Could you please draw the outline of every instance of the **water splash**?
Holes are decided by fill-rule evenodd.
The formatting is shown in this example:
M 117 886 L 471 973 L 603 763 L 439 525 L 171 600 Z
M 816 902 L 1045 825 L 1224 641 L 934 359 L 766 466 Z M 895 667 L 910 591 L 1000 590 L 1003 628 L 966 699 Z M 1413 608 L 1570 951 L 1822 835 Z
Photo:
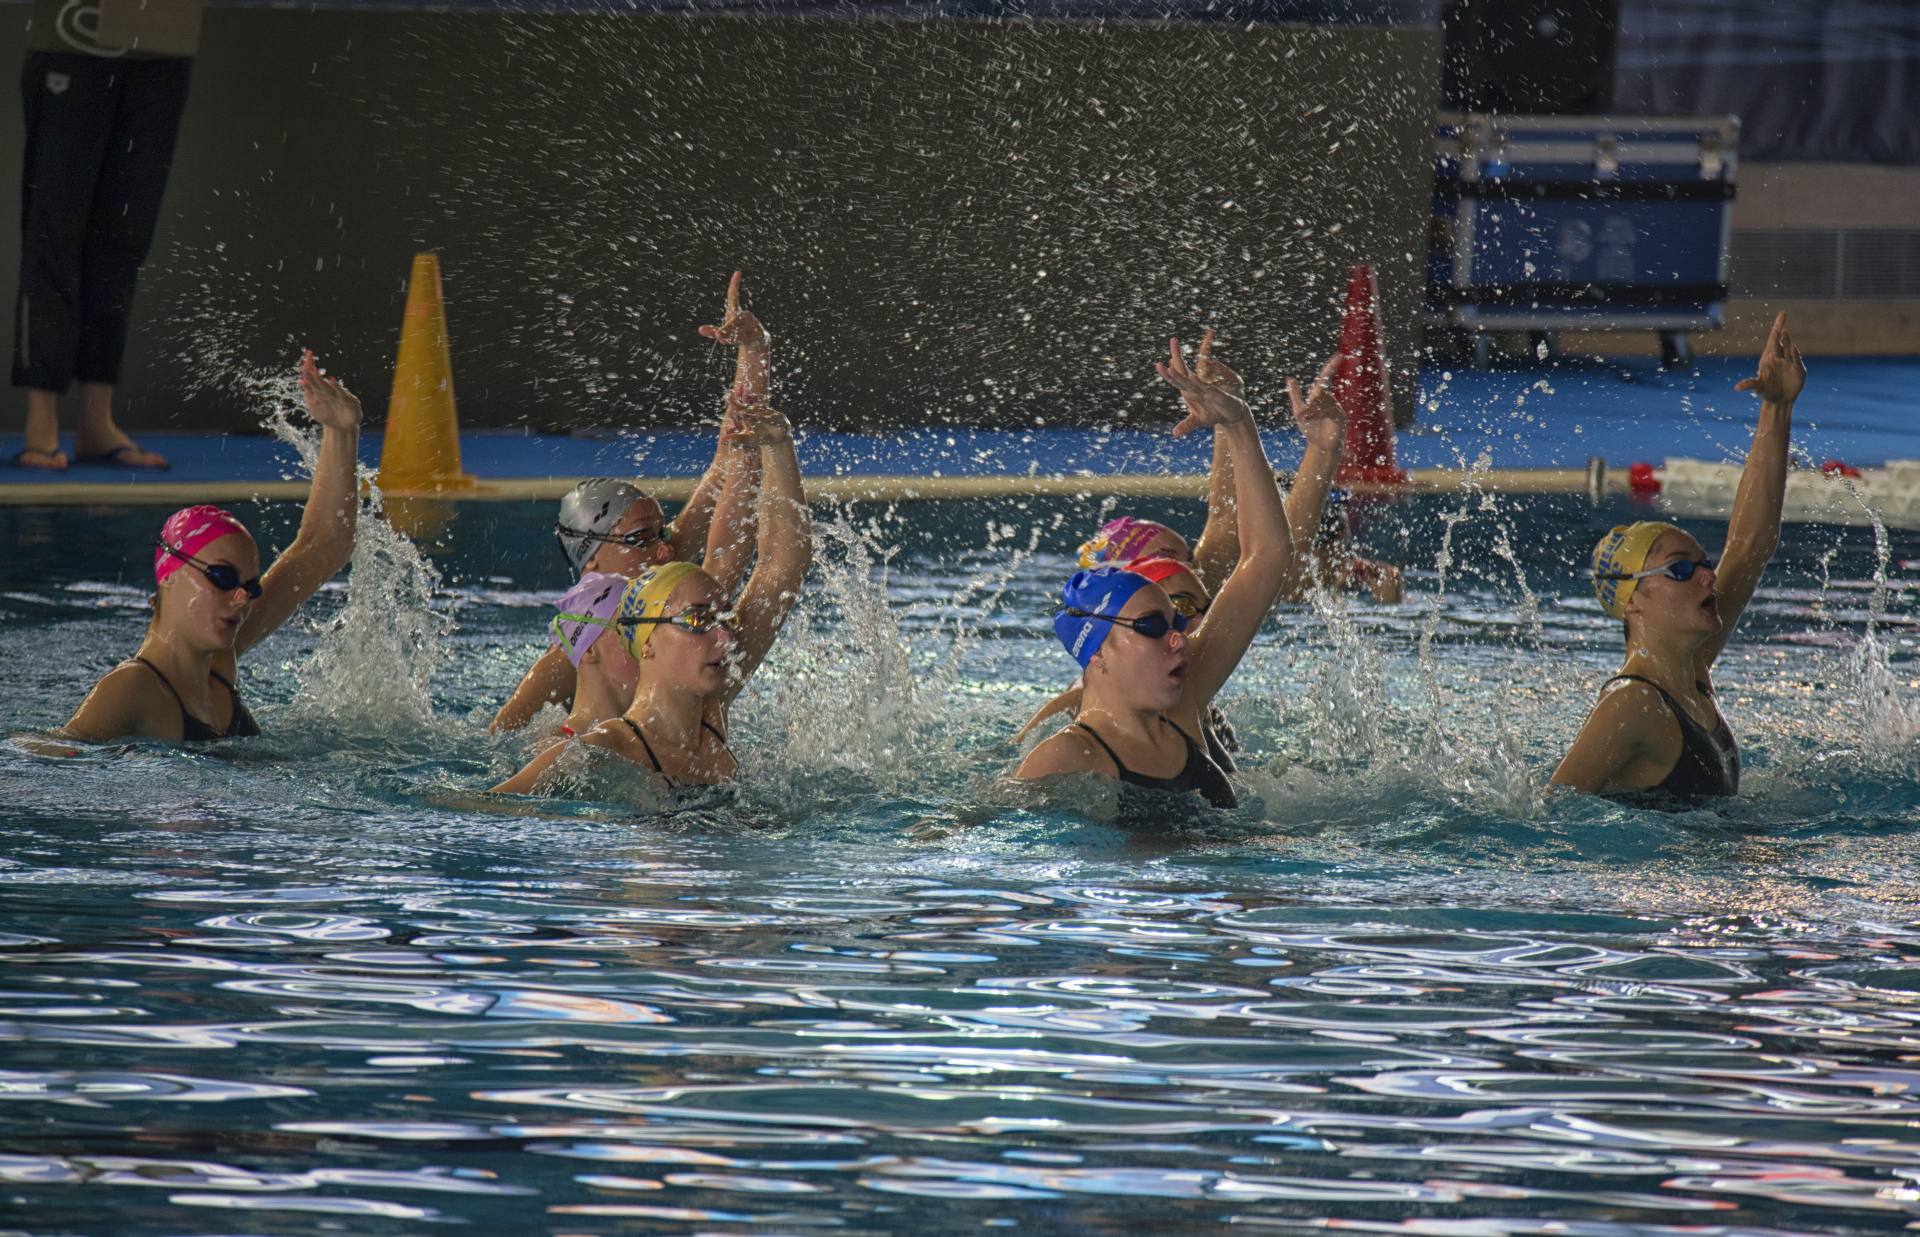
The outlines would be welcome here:
M 343 606 L 320 626 L 319 644 L 296 670 L 299 688 L 291 709 L 291 722 L 339 733 L 392 737 L 436 728 L 430 687 L 456 623 L 450 608 L 435 603 L 441 575 L 413 543 L 390 526 L 371 470 L 356 463 L 356 481 L 363 489 Z M 296 378 L 284 371 L 256 372 L 243 383 L 261 399 L 263 428 L 297 452 L 302 473 L 311 478 L 317 463 L 322 430 L 295 422 L 302 403 Z

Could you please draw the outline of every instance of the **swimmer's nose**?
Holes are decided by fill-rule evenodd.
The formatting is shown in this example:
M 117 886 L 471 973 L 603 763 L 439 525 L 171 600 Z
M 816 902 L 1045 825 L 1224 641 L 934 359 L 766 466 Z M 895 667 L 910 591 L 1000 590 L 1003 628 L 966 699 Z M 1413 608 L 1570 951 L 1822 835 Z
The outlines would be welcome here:
M 1169 631 L 1168 636 L 1169 648 L 1176 653 L 1184 652 L 1187 646 L 1187 637 L 1185 633 L 1177 631 Z

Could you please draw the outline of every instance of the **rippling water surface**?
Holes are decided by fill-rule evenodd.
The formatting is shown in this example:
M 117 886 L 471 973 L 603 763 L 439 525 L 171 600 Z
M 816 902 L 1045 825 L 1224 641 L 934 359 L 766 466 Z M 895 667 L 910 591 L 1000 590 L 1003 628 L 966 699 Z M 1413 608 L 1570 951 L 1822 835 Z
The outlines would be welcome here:
M 194 752 L 139 744 L 55 758 L 16 738 L 0 765 L 0 1229 L 37 1234 L 423 1233 L 447 1224 L 495 1233 L 1128 1232 L 1214 1228 L 1477 1234 L 1888 1232 L 1920 1225 L 1920 667 L 1915 656 L 1919 544 L 1895 534 L 1880 587 L 1870 531 L 1794 528 L 1718 681 L 1749 766 L 1745 793 L 1722 811 L 1660 816 L 1546 791 L 1546 777 L 1620 648 L 1570 567 L 1618 512 L 1472 501 L 1426 502 L 1375 517 L 1366 537 L 1415 567 L 1407 606 L 1298 610 L 1273 623 L 1224 702 L 1248 747 L 1245 811 L 1121 829 L 1098 794 L 1024 800 L 995 785 L 1016 722 L 1069 676 L 1040 619 L 1086 507 L 999 504 L 822 513 L 822 564 L 806 610 L 734 717 L 747 780 L 739 793 L 659 816 L 622 779 L 591 770 L 574 800 L 494 801 L 476 792 L 525 756 L 524 738 L 488 739 L 482 723 L 537 647 L 559 565 L 539 507 L 468 508 L 444 534 L 436 585 L 392 547 L 247 660 L 245 686 L 268 737 Z M 150 511 L 0 512 L 15 554 L 0 598 L 10 734 L 57 726 L 93 679 L 137 642 Z M 293 512 L 251 511 L 269 544 L 289 538 Z

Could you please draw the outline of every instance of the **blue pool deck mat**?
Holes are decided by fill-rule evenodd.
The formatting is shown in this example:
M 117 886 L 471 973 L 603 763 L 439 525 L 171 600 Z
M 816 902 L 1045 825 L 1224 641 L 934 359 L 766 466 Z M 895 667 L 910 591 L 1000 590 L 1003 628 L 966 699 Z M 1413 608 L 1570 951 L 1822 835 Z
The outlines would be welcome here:
M 1398 463 L 1406 469 L 1583 469 L 1596 456 L 1615 469 L 1674 457 L 1738 461 L 1750 442 L 1756 403 L 1732 385 L 1751 370 L 1750 360 L 1702 358 L 1692 371 L 1664 372 L 1650 359 L 1627 360 L 1570 362 L 1548 369 L 1422 368 L 1418 420 L 1398 437 Z M 1007 479 L 1009 491 L 1032 477 L 1136 478 L 1204 474 L 1211 450 L 1207 435 L 1171 438 L 1172 402 L 1166 424 L 1147 428 L 987 430 L 941 425 L 887 433 L 807 431 L 802 410 L 794 409 L 801 466 L 808 478 Z M 0 503 L 168 502 L 190 487 L 254 486 L 271 493 L 300 480 L 293 450 L 268 436 L 142 431 L 139 440 L 169 457 L 173 467 L 160 473 L 78 465 L 59 475 L 0 465 Z M 1863 468 L 1920 454 L 1920 358 L 1837 358 L 1810 360 L 1808 386 L 1796 409 L 1794 441 L 1814 464 L 1835 458 Z M 702 471 L 713 454 L 713 430 L 704 428 L 563 436 L 481 430 L 462 434 L 462 467 L 485 484 L 607 475 L 690 480 Z M 1263 433 L 1270 457 L 1283 470 L 1299 461 L 1298 433 L 1272 428 Z M 382 439 L 377 425 L 361 436 L 362 460 L 376 466 Z M 1255 413 L 1268 426 L 1284 421 L 1279 411 L 1256 400 Z M 0 435 L 0 459 L 12 459 L 20 437 Z

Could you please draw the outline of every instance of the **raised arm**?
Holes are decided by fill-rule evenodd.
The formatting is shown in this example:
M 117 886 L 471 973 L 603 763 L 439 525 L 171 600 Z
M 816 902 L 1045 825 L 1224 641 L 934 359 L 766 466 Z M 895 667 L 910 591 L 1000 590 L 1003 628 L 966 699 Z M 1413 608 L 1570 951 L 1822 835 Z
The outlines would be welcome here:
M 1213 437 L 1208 489 L 1206 522 L 1194 550 L 1194 572 L 1209 591 L 1216 591 L 1231 573 L 1238 559 L 1240 548 L 1234 498 L 1233 454 L 1224 438 L 1216 431 Z M 1237 398 L 1244 398 L 1244 384 L 1237 373 L 1211 355 L 1214 331 L 1207 327 L 1198 348 L 1193 373 L 1199 380 L 1223 389 Z
M 1737 488 L 1730 517 L 1727 542 L 1716 571 L 1715 588 L 1722 625 L 1696 655 L 1696 668 L 1703 676 L 1727 643 L 1777 545 L 1783 504 L 1793 406 L 1805 384 L 1806 368 L 1786 329 L 1786 314 L 1782 311 L 1776 318 L 1760 356 L 1755 376 L 1736 384 L 1736 390 L 1756 393 L 1761 401 L 1755 436 Z
M 1187 371 L 1176 339 L 1172 341 L 1170 363 L 1157 366 L 1159 374 L 1186 397 L 1190 415 L 1173 430 L 1178 436 L 1210 424 L 1234 454 L 1235 505 L 1240 545 L 1238 564 L 1222 586 L 1198 628 L 1188 637 L 1191 657 L 1181 704 L 1206 705 L 1230 676 L 1272 608 L 1280 588 L 1294 568 L 1295 551 L 1275 478 L 1244 400 L 1222 389 L 1202 382 Z
M 755 551 L 762 475 L 759 446 L 751 430 L 742 425 L 736 411 L 736 394 L 729 394 L 727 414 L 721 426 L 721 452 L 725 459 L 724 480 L 715 508 L 701 565 L 731 595 L 737 592 Z
M 725 313 L 720 325 L 702 325 L 697 329 L 705 339 L 736 346 L 735 374 L 713 459 L 673 522 L 670 537 L 677 560 L 703 562 L 704 568 L 729 590 L 736 587 L 755 536 L 752 526 L 754 503 L 746 503 L 746 522 L 728 526 L 726 519 L 739 520 L 739 503 L 730 510 L 721 509 L 738 460 L 730 449 L 729 425 L 735 400 L 754 406 L 765 406 L 770 396 L 770 337 L 752 312 L 741 307 L 742 274 L 736 270 L 729 283 Z M 722 544 L 739 543 L 741 550 L 735 562 L 721 561 L 720 568 L 733 570 L 731 577 L 716 570 L 713 560 L 696 557 L 711 550 L 717 522 Z M 757 480 L 758 460 L 749 458 L 750 471 Z M 743 454 L 753 458 L 758 454 L 750 449 Z
M 728 701 L 735 697 L 765 656 L 792 606 L 812 561 L 812 528 L 787 418 L 769 407 L 741 407 L 738 411 L 759 444 L 763 477 L 758 527 L 757 562 L 737 605 L 734 632 L 737 642 L 736 659 L 729 676 Z
M 1078 682 L 1056 695 L 1039 709 L 1021 728 L 1012 739 L 1016 746 L 1025 742 L 1028 736 L 1046 720 L 1062 713 L 1077 713 L 1083 694 L 1083 686 Z
M 577 677 L 573 666 L 559 647 L 551 646 L 538 658 L 489 725 L 489 733 L 517 730 L 525 726 L 548 704 L 569 704 L 576 687 Z
M 339 572 L 352 557 L 358 513 L 357 442 L 362 413 L 359 401 L 336 379 L 321 374 L 310 349 L 302 355 L 299 383 L 307 411 L 322 428 L 322 437 L 301 523 L 293 543 L 280 554 L 262 577 L 262 595 L 254 602 L 236 637 L 235 654 L 242 653 L 275 630 L 327 580 Z
M 1283 588 L 1287 597 L 1302 597 L 1313 585 L 1314 557 L 1309 551 L 1316 535 L 1330 488 L 1344 452 L 1347 417 L 1331 390 L 1333 376 L 1343 358 L 1337 354 L 1326 362 L 1304 398 L 1296 381 L 1288 378 L 1287 391 L 1295 420 L 1307 444 L 1285 506 L 1287 525 L 1297 552 L 1295 566 Z

